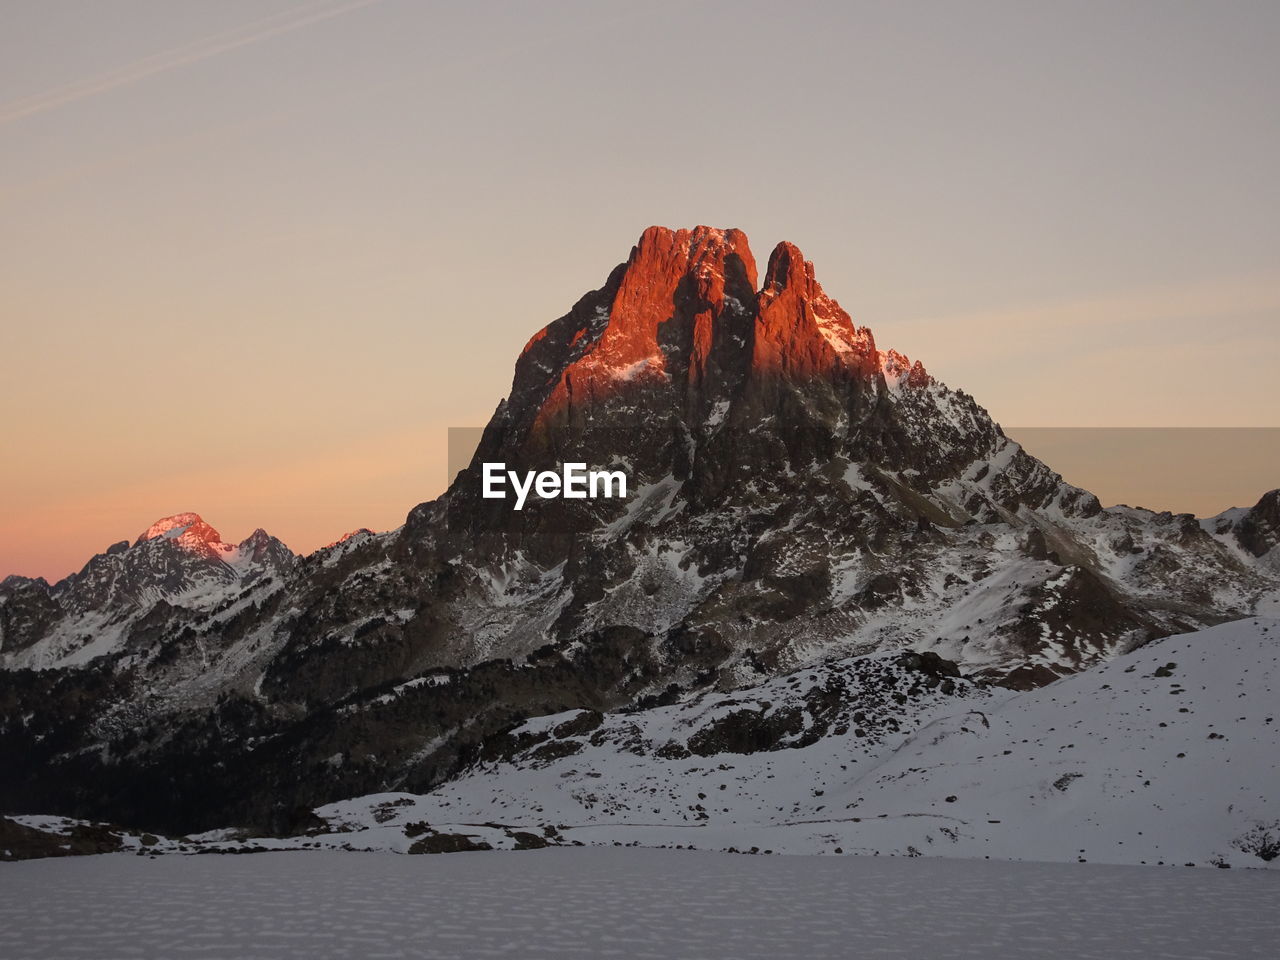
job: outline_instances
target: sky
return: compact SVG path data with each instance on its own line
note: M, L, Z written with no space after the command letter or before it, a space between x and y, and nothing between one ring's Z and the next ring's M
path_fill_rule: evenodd
M389 529L445 486L448 426L482 425L509 387L513 360L528 337L605 279L647 225L741 227L761 260L783 238L801 247L827 291L878 338L979 399L1003 425L1031 427L1280 427L1280 195L1279 6L1273 2L724 3L711 0L511 3L398 0L9 0L0 6L0 533L0 572L59 577L165 514L195 510L232 541L260 526L306 552L358 527ZM1172 510L1137 462L1124 467L1137 501Z

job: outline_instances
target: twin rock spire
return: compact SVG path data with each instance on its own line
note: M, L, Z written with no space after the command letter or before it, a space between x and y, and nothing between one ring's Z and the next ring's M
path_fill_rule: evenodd
M615 394L623 382L660 377L700 388L704 382L735 381L749 376L797 379L814 376L873 379L882 375L893 384L927 385L930 381L922 366L893 351L878 351L870 329L857 326L815 278L813 266L791 242L779 243L770 255L762 284L746 235L741 230L699 226L687 231L655 226L644 231L626 262L614 270L605 286L583 298L569 314L544 328L529 341L517 365L511 405L562 408L574 400Z

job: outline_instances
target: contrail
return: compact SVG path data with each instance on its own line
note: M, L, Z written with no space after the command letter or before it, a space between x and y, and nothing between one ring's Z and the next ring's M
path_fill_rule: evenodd
M311 3L264 18L234 29L210 36L162 53L152 55L90 79L65 84L42 93L18 99L0 106L0 125L41 113L127 85L162 72L198 62L237 48L245 46L374 4L381 0L350 0L335 6Z

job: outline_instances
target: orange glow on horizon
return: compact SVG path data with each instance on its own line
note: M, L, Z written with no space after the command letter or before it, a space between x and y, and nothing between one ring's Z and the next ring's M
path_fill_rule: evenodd
M357 439L340 449L302 451L292 463L279 460L257 466L227 461L215 465L177 464L169 472L123 483L109 471L43 500L31 491L0 519L0 578L12 574L56 580L80 569L92 555L123 539L131 542L159 518L185 512L197 513L229 543L238 543L260 526L295 552L305 555L363 527L380 532L398 527L412 507L443 492L447 458L444 427Z

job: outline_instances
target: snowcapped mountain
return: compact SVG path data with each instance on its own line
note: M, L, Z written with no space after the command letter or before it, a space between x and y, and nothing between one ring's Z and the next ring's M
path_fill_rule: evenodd
M282 586L297 560L285 545L259 528L239 544L224 543L217 531L194 512L159 519L131 543L123 540L90 559L83 569L50 587L44 580L10 576L0 583L0 668L73 666L121 650L162 623L164 629L243 594L260 596Z
M193 514L168 519L57 585L11 578L0 589L0 659L11 671L0 704L0 761L16 773L0 791L3 807L90 816L179 833L236 823L287 832L300 812L340 798L389 790L429 791L471 765L528 719L575 709L603 712L682 704L712 691L725 695L832 661L849 662L842 698L869 698L867 663L895 664L903 649L953 662L965 677L938 683L991 698L979 680L1029 690L1169 635L1278 610L1277 493L1211 520L1101 504L1013 443L970 396L937 382L919 362L882 348L818 285L814 269L791 243L775 247L762 278L740 230L653 228L599 287L531 338L516 362L511 394L496 408L473 461L440 499L414 507L402 528L384 535L360 531L296 562L265 535L228 548ZM522 511L481 495L481 463L499 460L516 472L554 468L568 459L628 474L626 499L531 499ZM849 710L832 708L831 728L853 723Z
M1275 579L1239 537L1254 526L1202 529L1193 518L1102 506L1023 451L970 397L935 381L920 363L883 349L821 289L811 264L788 242L773 250L762 284L744 234L701 227L689 232L651 228L606 284L532 338L517 362L511 394L493 416L472 464L456 481L446 501L412 513L404 537L431 546L441 541L440 520L472 545L479 591L507 591L511 579L540 583L519 614L539 617L534 630L488 616L489 655L525 656L545 640L542 623L553 620L562 636L623 623L678 644L692 672L714 668L729 684L806 662L818 651L863 652L887 645L935 649L968 667L1034 685L1169 632L1245 615L1275 590ZM627 470L637 490L625 507L564 500L536 503L517 514L503 501L480 501L479 463L499 460L520 471L570 457ZM544 576L562 563L560 589L546 590Z

